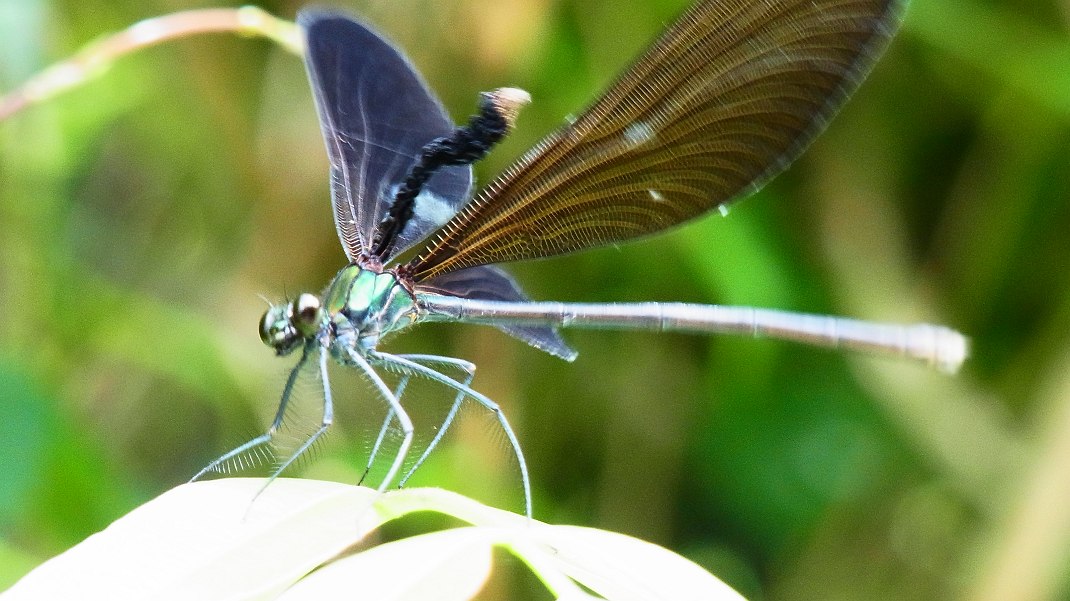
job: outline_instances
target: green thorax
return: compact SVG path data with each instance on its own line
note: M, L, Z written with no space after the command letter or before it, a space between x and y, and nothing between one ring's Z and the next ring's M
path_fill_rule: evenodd
M340 271L331 283L324 300L327 315L335 326L343 329L354 328L359 336L377 338L381 335L412 325L416 321L418 313L414 298L391 272L377 272L354 265L349 265Z

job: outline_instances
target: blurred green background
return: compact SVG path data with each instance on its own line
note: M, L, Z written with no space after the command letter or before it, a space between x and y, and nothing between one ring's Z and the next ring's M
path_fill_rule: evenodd
M731 212L637 243L512 268L534 298L580 301L664 300L753 305L883 320L944 322L971 335L974 355L957 378L914 365L763 340L642 333L566 331L580 358L568 365L485 327L436 325L419 328L387 348L460 356L481 366L473 386L502 403L521 439L533 476L536 518L616 530L662 544L695 560L753 599L1070 599L1070 202L1070 5L1052 0L914 0L902 33L855 98L791 171ZM329 208L326 159L302 63L267 41L208 35L168 44L121 60L102 78L0 124L0 587L147 500L186 480L208 461L267 426L289 365L260 344L255 328L265 302L324 286L344 262ZM353 0L346 5L404 47L458 122L473 111L477 92L505 85L521 86L534 96L513 135L476 170L482 183L594 96L687 4L684 0ZM0 4L0 90L7 91L95 38L151 16L202 5L196 2L3 0ZM515 464L488 416L472 409L413 484L444 486L507 509L523 510ZM383 415L350 409L304 475L354 482ZM418 413L427 407L423 443L451 395L429 391L406 401ZM533 598L505 578L492 584L485 598ZM263 8L290 19L301 4L268 1ZM367 388L338 382L335 390L361 397Z

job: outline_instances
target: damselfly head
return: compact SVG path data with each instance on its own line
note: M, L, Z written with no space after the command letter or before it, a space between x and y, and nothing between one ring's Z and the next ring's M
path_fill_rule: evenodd
M273 348L278 355L287 355L299 346L302 341L312 338L318 333L323 317L322 301L316 295L303 293L290 302L282 305L274 305L266 311L260 322L260 336L264 344Z

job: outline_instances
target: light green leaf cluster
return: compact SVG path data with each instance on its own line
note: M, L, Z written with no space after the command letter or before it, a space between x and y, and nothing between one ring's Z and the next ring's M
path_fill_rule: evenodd
M557 599L664 599L741 600L736 592L692 562L661 547L620 534L589 528L549 525L479 504L465 497L439 489L407 489L380 494L372 489L322 481L282 478L261 492L263 480L234 478L182 485L138 508L66 552L39 566L3 595L0 600L107 599L112 601L150 599L249 600L410 599L461 600L474 598L493 571L492 550L505 549L526 564ZM438 512L471 524L387 542L376 541L375 531L387 522L420 511Z

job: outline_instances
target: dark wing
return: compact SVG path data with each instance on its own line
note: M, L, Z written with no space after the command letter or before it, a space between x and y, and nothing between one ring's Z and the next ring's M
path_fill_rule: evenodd
M306 34L306 64L331 164L332 203L339 237L350 261L355 263L362 253L370 253L377 227L390 206L396 190L424 146L433 139L450 134L455 129L441 105L402 53L368 28L343 15L325 11L302 11L296 19ZM451 218L467 199L472 179L471 166L441 168L430 180L417 199L415 215L403 229L394 248L396 254L416 243Z
M425 281L416 287L416 292L427 292L471 299L490 300L512 302L528 302L528 298L508 273L494 266L480 266L448 273ZM494 325L502 331L532 346L557 357L570 361L574 360L578 354L566 344L553 326Z
M435 236L431 243L410 265L416 281L476 265L551 256L634 238L670 227L753 192L796 158L857 86L896 29L905 2L898 0L705 0L694 5L579 119L555 132L485 188Z

